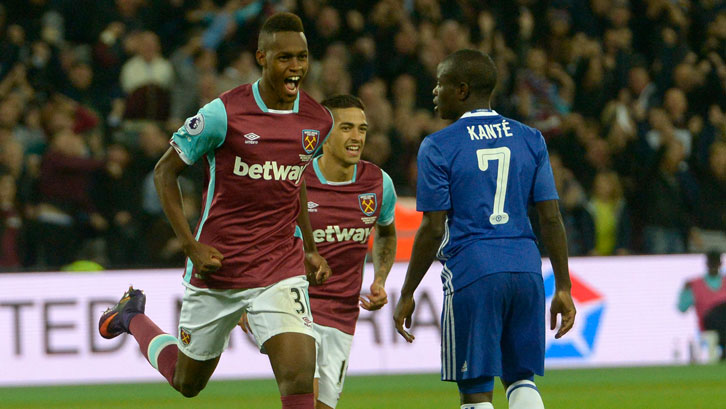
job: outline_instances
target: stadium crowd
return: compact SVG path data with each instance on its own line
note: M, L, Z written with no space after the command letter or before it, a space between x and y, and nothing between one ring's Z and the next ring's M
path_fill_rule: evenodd
M500 113L541 129L547 140L572 255L700 252L714 246L726 251L726 4L721 0L520 0L503 2L478 0L11 0L0 4L0 266L5 271L56 269L78 259L93 260L106 267L182 266L183 252L161 210L151 175L155 162L167 150L170 135L202 106L229 88L258 79L261 73L255 62L256 36L263 19L275 10L291 10L303 18L312 60L304 89L319 100L338 93L355 93L366 103L370 126L364 157L389 172L400 195L414 195L416 182L416 154L422 138L446 125L433 113L432 98L437 63L459 48L476 48L491 54L499 69L499 84L492 106ZM198 166L187 172L182 188L190 224L199 212L204 170Z

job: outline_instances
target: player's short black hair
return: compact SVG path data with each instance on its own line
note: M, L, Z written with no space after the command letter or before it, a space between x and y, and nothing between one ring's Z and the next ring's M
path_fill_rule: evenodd
M361 99L353 95L347 94L338 94L325 99L321 104L326 107L330 109L354 108L358 108L365 111L365 106Z
M290 31L295 32L304 32L302 21L297 15L289 12L280 12L272 15L266 19L261 28L260 33L263 34L270 34L278 32Z
M720 251L712 250L706 253L707 260L707 265L712 266L716 266L721 264L721 257L722 255Z
M467 83L472 93L484 95L490 95L493 91L497 83L498 70L492 58L487 54L477 50L467 49L463 49L455 52L446 57L447 58L443 61L449 65L447 72L451 79L454 83Z
M295 32L304 33L303 25L301 19L295 14L287 12L280 12L272 15L266 19L261 28L258 40L258 50L265 50L271 40L272 35L279 32Z

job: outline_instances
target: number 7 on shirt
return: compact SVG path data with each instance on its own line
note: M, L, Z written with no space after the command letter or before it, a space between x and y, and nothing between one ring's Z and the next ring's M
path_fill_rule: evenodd
M493 206L493 212L488 219L492 225L506 224L509 220L509 215L504 212L504 205L506 194L509 170L511 154L510 148L505 147L481 149L476 151L480 171L487 171L489 168L489 161L497 161L498 165L496 183L496 188Z

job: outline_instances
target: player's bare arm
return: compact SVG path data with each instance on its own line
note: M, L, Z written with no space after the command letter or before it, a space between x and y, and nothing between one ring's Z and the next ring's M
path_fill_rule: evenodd
M399 300L394 313L394 322L398 333L410 343L416 338L403 327L410 329L412 322L412 316L415 306L413 296L416 289L433 262L444 235L447 211L434 211L432 212L424 212L422 222L415 236L411 257Z
M390 224L385 226L381 225L376 225L372 256L375 274L373 282L370 287L370 294L360 297L360 306L369 311L381 309L387 302L387 294L385 290L385 283L389 273L395 260L397 241L395 226L395 222L391 222Z
M307 209L307 190L305 181L302 181L302 186L300 190L300 205L301 209L297 219L297 223L301 230L305 257L304 261L305 265L307 278L311 285L318 285L322 284L329 278L332 273L326 260L319 254L313 238L312 229Z
M183 213L181 192L178 183L178 176L187 166L171 147L162 157L156 165L154 171L154 183L164 211L177 237L181 241L184 252L192 261L195 267L203 274L215 271L220 268L223 257L221 253L213 247L200 243L194 238L189 225Z
M550 324L551 330L555 330L557 323L557 316L561 315L561 324L554 338L559 338L566 334L574 325L576 310L571 295L571 282L569 274L567 246L565 230L559 209L558 200L549 200L536 203L543 242L548 252L554 273L556 286L550 309Z

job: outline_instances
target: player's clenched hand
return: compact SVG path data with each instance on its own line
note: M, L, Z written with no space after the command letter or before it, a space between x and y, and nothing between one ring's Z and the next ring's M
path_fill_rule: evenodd
M361 307L369 311L377 310L383 307L387 302L387 294L383 285L378 281L374 281L370 287L370 294L363 296L359 297Z
M247 313L243 311L242 315L239 320L238 324L242 329L245 333L251 333L251 329L249 325L249 322L247 318Z
M308 280L311 285L321 285L329 278L332 273L330 268L326 260L316 252L310 252L305 254L305 260L306 275Z
M411 329L412 319L412 315L415 308L415 302L412 296L408 297L401 296L396 306L393 318L394 320L395 326L399 334L411 344L416 337L404 329L404 324L407 329Z
M196 241L191 246L184 248L186 255L190 258L198 272L202 275L217 271L221 266L222 261L224 258L222 254L215 248Z
M564 290L557 290L555 293L551 303L550 312L550 324L551 330L555 330L557 323L557 315L561 315L561 323L559 329L554 337L559 339L569 331L573 327L575 319L576 311L571 295L570 291Z

